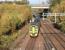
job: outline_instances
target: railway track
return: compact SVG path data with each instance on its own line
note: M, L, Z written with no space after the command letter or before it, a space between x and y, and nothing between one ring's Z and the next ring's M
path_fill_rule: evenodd
M26 28L23 29L25 33L26 34L24 34L21 36L16 40L15 41L13 44L14 44L12 48L14 48L14 50L65 50L65 35L60 31L55 29L52 24L47 21L41 21L41 25L38 37L34 38L30 37L30 35L28 33L28 29Z
M47 34L49 33L44 30L46 29L40 28L41 32L41 34L45 40L45 50L52 50L54 48L56 50L56 47L55 46Z
M62 39L65 43L65 37L64 33L60 31L57 29L53 28L52 24L50 25L48 24L51 29L53 29L53 32L57 33L61 40ZM47 21L47 23L48 23L48 22ZM51 26L52 26L52 27L51 28Z
M41 34L41 32L39 32L39 34L36 40L35 45L33 50L45 50L45 46L44 45L45 43L43 38Z
M34 39L35 38L30 38L30 40L29 40L25 49L26 50L33 50L36 40L36 38Z
M64 50L65 48L65 44L64 46L65 43L61 38L62 35L59 36L58 33L55 32L53 27L53 29L51 29L51 27L48 22L44 21L46 22L42 22L47 24L43 24L44 26L45 31L46 30L47 34L45 34L49 36L47 37L51 39L49 40L55 43L53 44L55 45L57 49L55 50ZM48 33L47 31L48 29ZM56 42L54 42L54 41L55 41ZM45 29L45 28L46 28L46 29Z
M26 39L28 35L28 30L27 26L29 25L24 26L21 30L22 33L22 30L24 34L20 35L15 41L11 43L10 48L9 50L15 50L20 49L17 47L21 47L19 46L23 43L24 39ZM27 29L27 30L26 31L26 29ZM13 44L14 44L14 45L13 46Z
M55 34L52 35L55 36L56 40L58 40L59 42L63 47L65 49L65 40L62 39L65 39L65 38L62 38L64 36L64 34L63 35L59 33L58 31L57 32L53 28L51 28L51 26L49 26L49 27L47 26L49 31L53 33L55 32ZM49 25L47 21L47 25ZM51 29L49 29L50 27ZM52 29L53 29L53 30ZM52 30L52 31L51 30Z

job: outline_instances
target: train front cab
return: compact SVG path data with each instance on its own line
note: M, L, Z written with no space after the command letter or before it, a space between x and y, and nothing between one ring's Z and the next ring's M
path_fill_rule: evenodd
M33 37L37 37L39 32L39 29L37 25L30 25L29 32L30 36Z

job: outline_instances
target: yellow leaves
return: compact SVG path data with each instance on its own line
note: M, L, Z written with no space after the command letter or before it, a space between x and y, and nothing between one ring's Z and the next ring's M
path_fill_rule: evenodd
M61 13L65 12L65 0L63 0L59 3L61 4L57 4L51 8L52 12Z
M60 3L61 7L61 9L64 13L65 11L65 0Z
M3 10L3 13L1 12L0 13L2 13L2 15L1 15L1 20L0 20L0 31L1 33L6 32L11 29L13 30L16 28L16 23L17 25L24 22L25 20L29 19L29 17L33 16L31 15L31 10L30 10L30 7L26 5L12 5L12 4L3 4L2 5L0 4L0 6L2 6L2 7L0 7L1 9L0 11ZM2 8L3 8L3 9Z
M0 18L1 16L0 21L0 42L2 38L2 45L0 45L0 48L2 46L7 47L8 42L9 43L16 38L18 38L16 37L22 33L20 33L15 31L16 27L17 26L21 26L19 25L28 19L32 17L31 13L32 15L31 10L31 8L29 6L25 5L19 5L7 4L3 3L5 4L0 4ZM7 32L10 36L5 35ZM11 34L9 34L9 32L11 29Z
M57 6L52 7L52 11L55 13L59 13L61 10L61 8L59 4L55 5Z
M16 7L16 5L10 4L2 4L2 5L5 10L10 10L8 9L14 10Z

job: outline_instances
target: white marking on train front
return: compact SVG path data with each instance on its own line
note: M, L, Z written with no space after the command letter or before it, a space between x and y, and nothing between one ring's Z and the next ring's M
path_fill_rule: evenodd
M55 50L55 48L52 48L52 50Z

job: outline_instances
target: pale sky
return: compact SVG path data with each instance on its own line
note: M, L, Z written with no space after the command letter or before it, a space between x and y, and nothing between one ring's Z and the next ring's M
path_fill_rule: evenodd
M30 2L30 4L42 4L42 2L46 3L48 1L46 0L29 0Z

